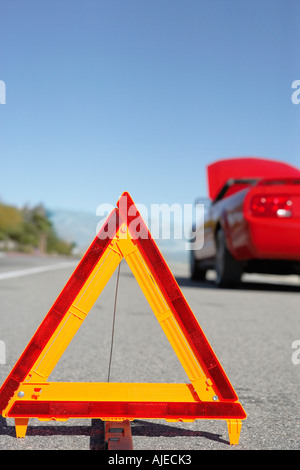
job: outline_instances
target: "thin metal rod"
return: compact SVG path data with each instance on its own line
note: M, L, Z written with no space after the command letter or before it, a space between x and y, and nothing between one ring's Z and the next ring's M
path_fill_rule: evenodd
M117 278L115 296L114 306L113 319L112 331L111 344L110 353L109 364L107 382L111 381L110 380L110 375L112 358L113 348L114 334L115 326L116 308L117 304L117 300L118 288L119 284L120 270L121 263L120 261L118 268Z

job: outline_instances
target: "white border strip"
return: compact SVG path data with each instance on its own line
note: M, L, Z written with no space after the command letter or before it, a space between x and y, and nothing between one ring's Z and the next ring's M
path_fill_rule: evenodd
M74 261L72 262L67 262L56 264L37 267L8 272L0 273L0 280L8 279L12 278L16 278L29 275L52 271L60 269L63 269L74 266L78 264L78 263Z

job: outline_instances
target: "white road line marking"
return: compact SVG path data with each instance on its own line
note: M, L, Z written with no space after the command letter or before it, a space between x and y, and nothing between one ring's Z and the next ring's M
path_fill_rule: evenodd
M65 262L57 264L42 266L31 268L13 271L8 272L0 273L0 280L12 278L16 278L29 275L45 272L61 269L62 269L74 266L78 264L79 263L73 262Z

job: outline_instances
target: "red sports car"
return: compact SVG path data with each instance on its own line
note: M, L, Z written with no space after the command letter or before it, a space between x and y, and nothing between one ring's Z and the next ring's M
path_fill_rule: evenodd
M216 282L219 287L236 286L240 281L243 272L281 274L300 274L300 170L286 163L259 158L245 157L218 161L208 166L207 170L210 204L204 219L204 225L195 228L196 237L191 250L191 275L193 279L204 280L208 269L214 269L216 273ZM196 249L197 239L203 238L204 232L204 242L201 248Z

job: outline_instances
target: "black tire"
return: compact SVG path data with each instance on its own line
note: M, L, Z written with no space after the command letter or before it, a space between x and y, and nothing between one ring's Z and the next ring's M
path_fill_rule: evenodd
M192 280L196 280L201 281L205 280L206 276L206 271L208 270L201 268L200 260L199 262L196 258L195 259L194 250L190 250L190 275Z
M240 282L242 274L242 267L241 263L234 258L229 251L227 247L225 239L225 235L222 229L219 229L216 235L216 244L217 252L215 262L216 280L216 284L220 287L236 287Z

